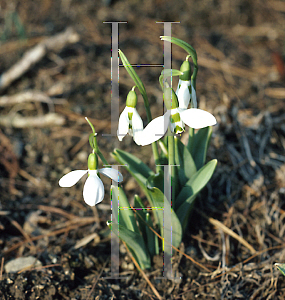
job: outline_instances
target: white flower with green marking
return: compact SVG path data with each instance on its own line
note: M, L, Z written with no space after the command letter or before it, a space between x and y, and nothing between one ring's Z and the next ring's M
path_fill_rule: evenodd
M177 88L176 93L178 100L179 104L179 108L183 109L187 109L190 101L190 99L193 104L193 108L197 108L196 92L194 88L191 84L191 81L186 81L179 79L178 87ZM191 87L191 95L189 90Z
M179 104L179 108L183 109L187 109L191 99L192 104L192 108L197 108L196 92L192 84L191 83L190 77L191 71L191 66L188 60L189 56L187 56L185 61L181 64L180 71L184 74L179 76L179 80L176 92Z
M125 110L124 109L119 118L119 121L117 133L118 138L121 142L124 137L127 134L131 135L136 143L136 144L140 145L139 136L143 129L143 122L136 109L137 100L137 96L134 90L135 86L129 93L127 97Z
M117 182L123 181L123 177L120 172L112 168L104 168L97 170L97 155L93 153L89 155L88 162L88 170L78 170L72 171L62 177L59 181L59 185L62 187L71 187L77 183L84 175L88 173L88 177L85 183L83 190L83 197L85 202L90 206L94 206L102 201L104 197L104 188L103 184L101 180L98 176L98 172L108 177Z
M169 126L171 131L177 134L182 133L185 129L185 124L195 129L198 129L217 124L214 116L210 113L206 111L199 109L195 108L187 109L182 109L178 107L178 100L176 95L171 88L166 88L164 95L164 101L167 108L167 112L162 116L156 118L149 123L145 128L140 135L140 142L142 146L150 144L158 140L165 135L166 132Z

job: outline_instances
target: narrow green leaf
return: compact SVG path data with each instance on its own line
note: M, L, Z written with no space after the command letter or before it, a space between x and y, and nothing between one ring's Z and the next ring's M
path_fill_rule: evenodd
M146 269L151 267L151 262L149 254L141 234L139 234L126 228L120 224L119 227L117 223L108 222L107 224L114 234L124 241L134 254L137 261L142 269ZM118 228L119 230L119 236L118 233Z
M164 155L162 156L168 159L168 150L166 144L161 140L159 140L158 143L160 147L162 152L161 151L161 155Z
M171 69L163 69L161 72L161 74L159 78L160 86L161 84L162 91L164 91L164 87L163 83L164 79L165 78L173 76L178 76L183 75L183 72L179 71L181 70Z
M119 49L119 54L123 64L125 68L131 77L138 88L144 100L145 105L149 106L148 104L148 100L146 92L144 85L134 69L131 65L124 53L120 50ZM148 121L150 121L149 119Z
M194 136L193 140L192 151L191 153L194 159L197 170L198 170L204 165L206 160L206 156L208 148L212 133L212 128L211 126L200 129L197 132Z
M135 179L145 193L149 201L150 200L151 202L151 199L148 193L148 189L146 187L147 179L150 176L155 174L152 170L139 159L133 155L129 153L119 149L115 149L112 155L120 164L125 165L127 165L125 167Z
M186 198L185 197L185 202L180 206L177 212L177 215L181 223L183 232L185 232L186 227L187 229L188 222L194 207L195 200L197 196L198 193Z
M174 138L175 146L175 163L176 165L180 165L180 167L177 167L180 186L183 187L186 183L196 172L197 171L196 166L191 154L190 153L186 146L176 137Z
M147 181L146 185L148 189L150 189L154 187L156 187L162 191L163 193L164 189L164 174L162 170L159 171L159 172L155 174L150 176L147 180Z
M137 217L138 224L144 240L145 241L147 240L147 236L146 229L147 227L145 223L143 222L147 222L146 215L147 211L142 202L141 198L137 195L135 195L134 198L134 208L136 209L136 213L140 216Z
M197 65L197 54L195 49L190 45L184 41L180 39L174 37L166 36L161 36L161 40L164 40L172 43L177 45L183 49L190 55L192 59L194 64Z
M115 199L119 199L119 206L120 204L119 211L119 224L132 231L134 231L140 234L140 232L136 223L136 220L134 216L134 213L131 208L128 200L125 194L123 189L120 187L116 188L116 187L112 185L111 187L112 199L113 197L113 193Z
M167 205L169 210L170 208L170 204L169 202L161 191L157 188L153 188L149 190L149 192L153 203L153 210L156 214L159 221L160 231L163 235L164 229L164 222L163 208L167 207ZM171 211L172 234L172 245L176 247L180 245L182 238L182 229L181 224L174 210ZM157 208L156 211L154 208ZM170 220L166 220L164 221L169 221Z
M150 228L146 226L147 240L147 246L151 257L152 257L157 254L159 254L159 250L158 239L156 235L154 234ZM146 213L146 220L148 225L153 229L153 224L149 213Z
M191 178L186 184L179 194L176 200L176 205L175 209L178 217L181 223L184 224L185 219L189 213L189 209L192 209L193 202L196 196L204 187L208 182L212 176L217 164L217 160L214 159L209 162L192 176Z

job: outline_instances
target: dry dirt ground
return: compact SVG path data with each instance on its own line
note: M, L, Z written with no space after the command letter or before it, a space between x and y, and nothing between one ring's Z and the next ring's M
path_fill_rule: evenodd
M0 84L0 254L0 299L159 299L188 299L285 299L285 280L273 264L285 261L284 241L285 217L285 106L285 71L283 58L285 26L285 3L281 1L206 0L194 1L135 0L123 1L66 0L18 1L0 0L0 68L2 74ZM90 117L99 134L99 145L110 163L114 163L109 154L115 146L137 155L152 167L154 163L149 158L150 146L139 148L128 136L120 144L115 137L101 135L110 132L111 75L110 70L111 40L111 26L103 21L128 21L118 26L120 47L132 63L151 64L163 64L163 44L158 37L163 34L163 26L155 21L181 21L172 25L172 35L190 43L198 53L199 70L197 84L197 92L200 108L208 110L216 116L218 123L214 128L208 159L217 158L219 163L212 179L196 202L196 211L189 223L189 228L180 249L191 257L193 261L176 252L173 259L173 268L181 274L181 280L173 281L155 278L162 274L161 257L156 257L152 269L145 272L150 281L149 283L135 267L123 244L120 249L120 273L126 279L112 280L103 278L110 276L110 236L105 222L110 219L109 180L105 180L106 194L104 201L93 210L85 204L82 198L83 180L72 188L66 189L58 187L58 180L71 169L86 169L86 160L90 151L88 140L89 128L83 117ZM158 81L160 67L147 67L137 70L147 89L154 117L159 115L158 99L162 97ZM38 263L31 268L13 273L6 273L7 263L18 257L35 257ZM120 68L120 110L124 107L125 98L133 83L123 68ZM140 191L128 174L123 172L125 189L130 197ZM185 56L183 51L173 46L173 67L178 69ZM35 51L32 56L37 61L19 64L31 49ZM141 97L138 106L142 116L146 119ZM59 33L65 33L54 42ZM10 69L15 63L19 69ZM18 78L11 78L18 71ZM34 48L45 43L43 48Z

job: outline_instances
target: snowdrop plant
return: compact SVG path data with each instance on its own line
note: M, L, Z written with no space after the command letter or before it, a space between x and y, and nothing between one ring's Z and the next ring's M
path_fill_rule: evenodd
M186 59L182 64L180 70L163 70L159 78L166 112L163 116L152 119L148 98L145 87L126 57L120 49L119 54L123 64L141 94L144 101L148 123L145 128L139 127L135 141L139 145L144 146L151 145L156 168L153 170L135 156L126 151L115 149L112 154L115 159L128 170L135 179L145 194L145 198L141 199L137 194L134 198L134 203L131 207L128 198L121 187L112 191L118 194L119 202L119 223L108 223L109 227L119 228L119 238L125 241L137 260L141 268L148 268L151 264L151 258L164 249L164 242L160 243L158 237L154 231L163 236L165 229L165 221L162 209L153 209L151 213L146 207L171 209L172 246L179 247L188 225L195 200L200 192L210 179L217 165L217 160L214 159L206 163L206 156L212 132L212 126L216 124L216 119L212 114L197 107L196 94L196 80L198 69L196 50L187 43L179 39L165 36L160 38L177 45L184 49L187 53ZM171 203L164 193L164 169L166 165L176 167L171 170ZM180 76L176 92L165 83L165 78L171 76ZM189 134L187 146L183 144L179 137L185 130L185 125L189 125ZM118 126L118 133L121 132L121 119ZM190 57L193 63L193 73L191 70ZM127 134L127 125L122 125L126 127L122 132ZM125 123L132 119L125 117ZM134 122L132 122L132 128L134 128ZM172 208L168 207L172 202Z
M93 130L93 134L91 134L89 138L91 147L93 148L93 152L89 155L88 160L88 170L75 170L70 172L62 177L59 181L59 187L71 187L77 183L86 173L88 176L83 189L83 198L86 203L91 206L94 206L102 201L104 197L104 188L103 183L98 176L98 172L106 176L119 183L123 181L123 177L121 173L114 169L110 168L103 168L98 170L98 153L102 158L102 155L98 148L97 143L96 133L94 128L87 118L86 118Z
M88 138L93 151L88 160L88 170L78 170L65 175L60 181L60 186L69 187L76 183L84 174L88 174L83 193L84 200L90 205L94 205L102 201L104 194L104 187L97 173L104 174L120 184L111 187L111 193L118 201L118 218L107 222L113 233L119 236L126 244L142 269L149 268L153 257L165 249L164 236L168 220L164 220L164 210L171 211L172 246L178 248L189 223L195 200L200 192L210 180L218 162L214 159L206 163L206 156L212 132L212 126L216 124L216 118L208 112L198 108L196 98L196 80L198 69L196 50L187 43L179 39L166 36L162 36L162 40L170 42L184 49L187 54L186 60L182 63L180 70L162 70L159 80L162 90L161 94L166 110L165 114L154 119L152 117L147 94L144 85L124 54L120 49L119 55L124 66L135 84L127 96L126 105L119 118L117 136L120 142L128 134L133 136L134 142L141 147L151 145L152 152L155 163L154 169L150 168L147 164L128 151L114 149L112 155L119 164L124 166L137 182L145 196L141 198L137 193L133 199L129 199L120 183L123 178L119 172L109 168L98 169L98 156L102 161L104 165L108 165L97 144L96 134L93 125L89 122L93 132ZM138 98L134 89L138 89L143 99L148 123L144 129L143 122L136 109ZM170 76L179 76L179 82L176 92L167 84L165 79ZM169 167L171 186L164 186L165 166ZM189 125L188 144L183 144L180 139L181 134L185 134L185 125ZM171 189L170 195L165 192L167 188ZM190 57L193 64L193 73L191 70Z

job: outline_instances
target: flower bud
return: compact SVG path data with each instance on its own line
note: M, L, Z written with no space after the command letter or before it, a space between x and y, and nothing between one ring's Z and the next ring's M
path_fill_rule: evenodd
M187 58L182 64L180 68L180 71L183 72L183 75L180 75L179 78L180 80L189 81L190 79L191 71L191 67L190 63Z
M88 169L91 170L97 170L98 162L98 158L96 154L95 153L91 153L88 158Z
M177 97L173 89L169 87L170 88L165 88L164 93L164 102L167 109L168 110L174 109L178 107L179 106Z
M133 90L134 88L128 93L126 102L126 106L130 107L135 108L137 104L137 96L135 91Z

